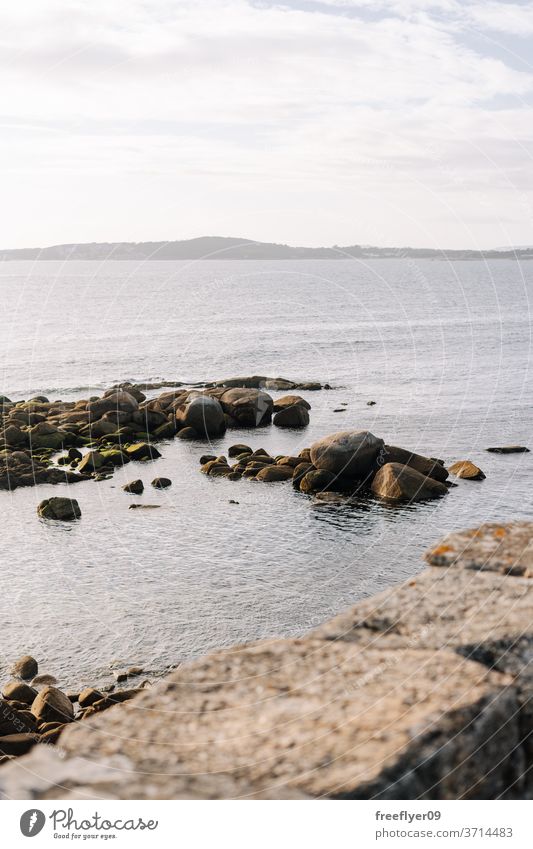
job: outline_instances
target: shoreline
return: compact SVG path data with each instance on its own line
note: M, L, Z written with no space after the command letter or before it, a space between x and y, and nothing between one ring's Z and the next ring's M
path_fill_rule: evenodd
M130 798L336 798L367 799L530 798L533 718L528 660L533 644L533 522L486 526L449 535L425 555L430 568L408 581L361 602L298 639L265 640L220 651L183 666L131 701L65 729L57 746L35 746L29 754L0 768L0 794L5 798L125 799Z

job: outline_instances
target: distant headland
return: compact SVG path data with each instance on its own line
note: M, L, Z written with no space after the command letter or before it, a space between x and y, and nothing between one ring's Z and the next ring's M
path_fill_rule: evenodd
M254 260L345 259L351 258L374 259L398 259L402 258L454 260L533 259L533 247L524 247L481 251L460 249L442 249L399 247L390 248L361 245L322 247L301 247L236 238L215 236L176 241L142 242L121 242L73 244L63 244L40 248L0 249L0 261L21 260L96 260L100 261L113 260Z

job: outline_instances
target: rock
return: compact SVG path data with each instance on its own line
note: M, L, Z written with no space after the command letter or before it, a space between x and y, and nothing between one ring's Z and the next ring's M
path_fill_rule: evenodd
M149 459L153 460L161 457L160 452L151 444L144 442L139 442L126 447L126 455L132 460L142 460Z
M340 407L338 408L334 408L333 411L335 413L343 412L347 412L347 409L344 407Z
M317 469L323 469L331 472L357 478L363 478L369 473L380 450L384 445L384 441L368 431L343 431L325 437L312 444L310 451L311 461Z
M365 403L369 406L373 406L376 405L376 402L372 400L370 400Z
M57 679L52 675L44 673L34 677L31 683L33 687L39 687L57 684Z
M177 410L176 415L176 422L183 427L192 427L198 435L210 438L222 435L226 429L226 423L224 417L224 411L221 405L217 399L206 395L197 395Z
M299 405L305 407L306 410L311 410L311 405L305 399L298 395L286 395L274 401L273 407L273 411L276 412L295 405Z
M52 497L41 502L38 506L37 511L39 516L46 519L65 521L69 521L81 518L81 510L78 503L75 499L71 499L62 497Z
M177 437L182 440L186 440L190 441L198 439L199 435L195 429L191 427L185 427L178 432Z
M22 755L29 751L39 740L38 736L33 733L16 733L0 737L0 753L3 755L17 756Z
M163 477L157 477L152 481L151 485L155 488L160 489L164 489L169 487L172 485L172 481L170 479Z
M5 699L17 700L18 701L26 704L31 705L37 695L37 691L27 684L20 681L10 681L2 687L2 694Z
M172 422L167 422L156 428L152 434L153 438L160 440L173 438L176 432L176 425L174 421Z
M94 688L89 687L83 690L79 695L77 700L79 705L83 708L91 706L95 702L105 697L100 691Z
M92 423L89 427L88 433L93 437L97 438L114 433L116 430L116 424L104 419L100 419ZM86 434L85 428L82 433Z
M339 478L333 473L324 469L315 469L309 471L301 477L299 484L300 491L306 493L314 493L322 491L336 490L339 486Z
M144 491L144 485L142 479L137 479L127 484L122 487L125 492L138 495Z
M397 463L387 463L376 474L371 485L371 490L375 496L396 502L401 501L416 502L426 499L435 498L448 492L447 487L441 482L429 477L425 476L411 467Z
M28 432L29 443L32 449L45 448L56 450L60 449L68 439L68 433L46 422L41 422L30 428Z
M201 456L199 461L201 465L204 465L216 459L216 456L211 454L207 454L209 455L203 455ZM233 456L230 453L229 456Z
M276 460L277 465L288 465L294 468L298 466L302 463L302 459L299 457L287 456L283 456Z
M0 437L7 446L14 446L23 444L27 444L28 440L27 434L15 425L9 425L0 433Z
M486 449L488 452L501 454L522 453L529 453L530 449L524 446L512 445L511 446L491 447Z
M161 505L141 504L130 504L128 509L159 509Z
M307 408L299 404L294 404L296 405L286 407L282 409L274 415L273 424L279 427L294 428L302 428L307 426L310 420Z
M123 682L127 680L128 675L126 671L116 671L118 672L114 672L114 677L117 683L119 683Z
M376 464L382 466L388 463L398 463L402 465L407 465L424 475L443 482L449 477L448 472L438 460L414 453L402 448L394 446L385 445L378 455Z
M272 414L273 400L270 395L257 389L248 389L234 388L228 390L221 395L220 402L224 411L242 427L257 427L270 422Z
M144 670L141 666L131 666L127 671L127 676L130 677L137 676L143 674Z
M236 457L242 454L252 454L252 448L244 444L235 444L230 446L228 450L228 456L231 458Z
M78 464L77 469L79 473L88 474L92 474L106 464L106 460L100 452L95 450L92 450L85 454Z
M60 736L63 731L67 726L67 724L58 724L56 728L48 730L40 735L39 743L42 744L54 745L58 740Z
M254 479L267 482L277 482L291 479L293 475L293 468L289 466L273 465L269 465L258 471Z
M120 390L112 390L102 398L91 401L87 404L86 408L89 413L92 420L100 419L103 414L115 410L132 413L138 409L139 405L136 399L127 392Z
M300 489L300 484L302 480L309 471L316 471L315 467L310 463L306 462L302 462L294 468L292 481L293 485L296 489Z
M303 462L311 462L310 452L310 448L305 448L299 453L298 457L299 456Z
M33 678L38 673L38 663L32 656L27 655L22 657L13 664L10 670L10 674L26 680Z
M131 461L126 453L117 448L103 450L101 454L106 465L111 465L115 467L123 465Z
M458 461L449 467L449 472L459 478L471 480L480 480L485 479L485 475L481 469L469 460L465 460L463 461Z
M33 714L38 721L47 722L57 721L62 722L71 722L74 718L74 712L72 703L66 695L60 690L52 686L47 686L37 696L32 705L31 710Z

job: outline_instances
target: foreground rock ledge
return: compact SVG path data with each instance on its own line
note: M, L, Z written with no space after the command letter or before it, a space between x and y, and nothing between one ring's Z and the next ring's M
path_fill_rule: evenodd
M533 523L493 525L451 536L427 554L431 568L406 583L359 604L300 639L265 641L214 654L179 669L159 685L121 706L64 731L59 747L36 746L32 752L0 769L0 791L6 798L376 798L380 799L531 798L533 710L530 706L532 685L527 669L533 647L533 585L529 577L533 554Z

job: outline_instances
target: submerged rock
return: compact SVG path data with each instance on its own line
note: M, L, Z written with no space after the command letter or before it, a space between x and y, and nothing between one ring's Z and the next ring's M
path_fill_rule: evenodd
M123 490L128 493L138 495L143 493L144 489L144 485L142 479L137 479L130 482L123 486Z
M169 487L172 485L172 481L170 479L163 477L157 477L152 481L151 485L155 488L160 489L164 489Z

